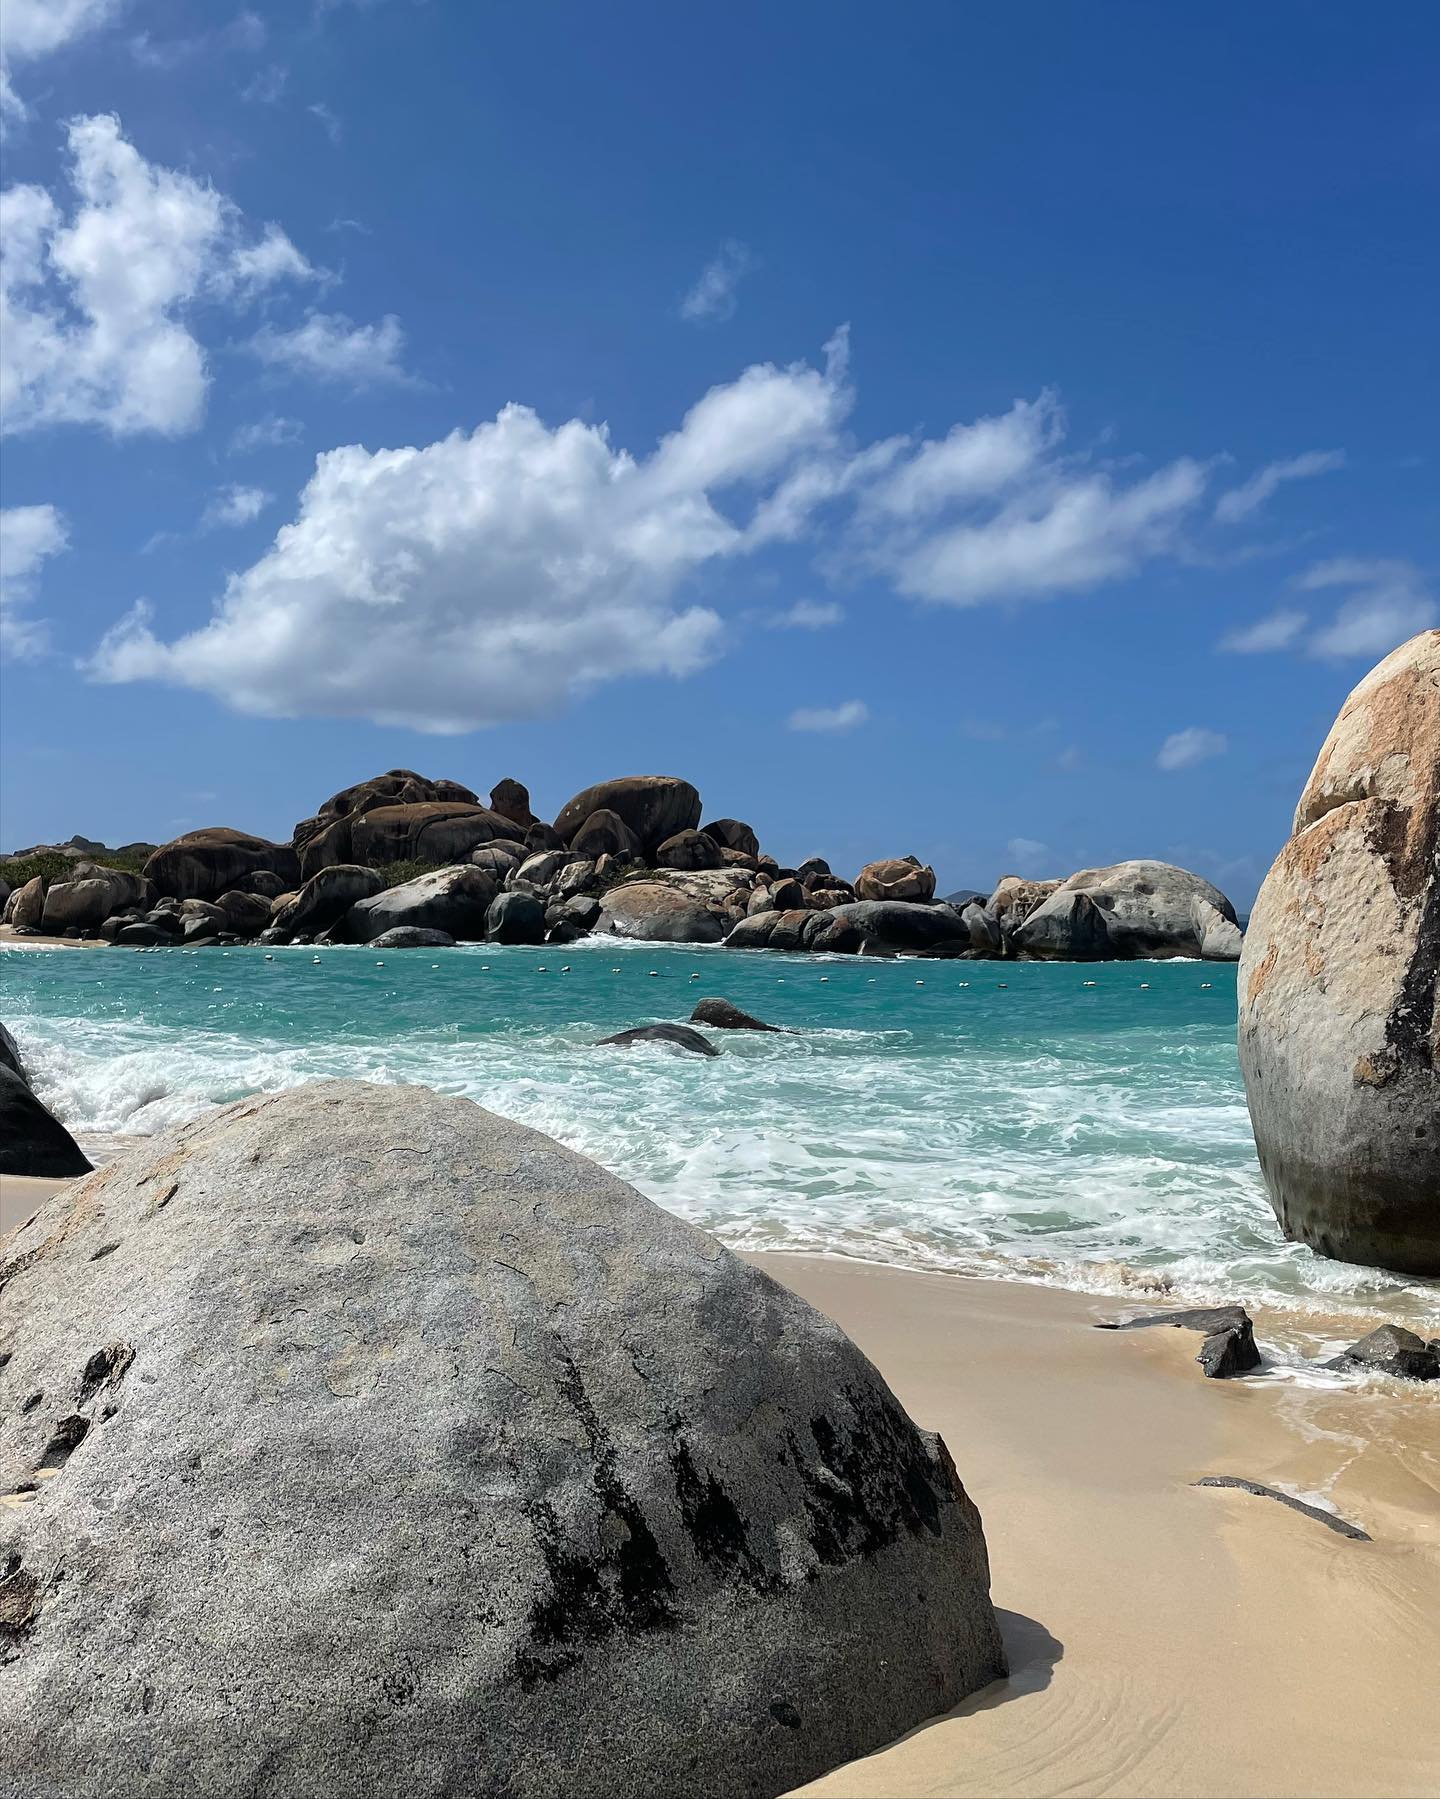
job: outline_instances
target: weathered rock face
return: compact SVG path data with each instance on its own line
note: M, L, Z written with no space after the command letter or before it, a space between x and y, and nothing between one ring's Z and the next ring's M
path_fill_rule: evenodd
M40 876L34 876L13 891L6 903L3 918L4 923L18 929L34 930L39 928L43 914L45 894L44 884Z
M396 769L353 785L334 795L323 804L315 817L298 822L293 833L293 845L301 857L302 871L307 878L321 867L352 860L349 827L340 825L340 821L351 819L379 806L444 801L478 804L478 796L466 787L448 780L432 781L410 770Z
M355 903L334 929L334 934L345 941L367 943L393 928L407 926L439 930L460 941L478 941L484 938L486 915L497 891L493 877L468 863L431 872Z
M6 1249L0 1280L0 1489L52 1472L25 1503L0 1509L6 1750L29 1790L77 1799L177 1799L244 1792L327 1799L405 1792L540 1799L580 1789L599 1798L747 1799L780 1793L892 1738L1004 1673L980 1520L941 1441L914 1428L873 1368L836 1326L717 1243L538 1133L423 1089L328 1082L214 1112L48 1204Z
M497 839L517 840L524 835L513 821L482 806L439 801L407 805L375 807L353 821L351 828L351 856L343 859L373 867L399 861L416 860L445 864L464 861L475 850Z
M527 857L526 846L522 843L504 839L497 839L492 842L472 852L468 859L472 864L491 875L499 886Z
M0 1058L0 1173L45 1178L60 1178L87 1173L92 1166L69 1133L34 1094L22 1071ZM0 1653L4 1647L4 1603L0 1597ZM0 1772L4 1767L3 1730L0 1726ZM0 1570L5 1566L3 1538L0 1534ZM9 1491L9 1484L0 1479L0 1491Z
M94 929L115 912L139 903L143 888L141 877L127 871L98 869L93 875L68 881L52 881L45 895L41 921L42 929L57 934L71 928Z
M255 935L267 927L271 917L271 901L261 896L241 890L232 890L220 895L216 903L227 919L226 929L243 937Z
M643 852L641 841L617 813L602 808L589 815L569 839L571 851L582 858L596 860L603 855L637 859Z
M567 803L555 820L555 830L568 844L592 813L603 810L615 813L649 852L677 832L698 827L702 807L697 790L688 782L669 776L636 776L601 782L583 791Z
M708 834L693 829L679 832L663 841L655 851L655 860L658 866L685 871L711 870L724 867L725 863L721 848Z
M544 906L535 894L522 890L514 890L500 894L492 903L487 913L486 934L490 940L503 944L538 944L544 941L546 927Z
M1015 948L1031 955L1063 959L1154 959L1203 955L1216 960L1237 960L1242 940L1232 903L1215 886L1189 871L1161 862L1138 860L1076 872L1007 932ZM1072 896L1082 894L1089 904L1080 906Z
M262 870L278 875L287 885L299 885L299 865L294 851L289 845L275 844L229 828L215 827L188 833L159 848L146 862L144 873L158 894L184 898L214 899L238 886L250 874Z
M946 905L891 901L856 901L821 910L789 910L762 913L742 919L725 939L729 947L816 951L830 953L856 953L866 941L897 950L923 954L969 947L970 931L957 911Z
M8 1068L29 1085L28 1080L16 1041L6 1026L0 1022L0 1065Z
M874 862L864 867L854 883L857 896L862 901L895 901L925 902L934 898L936 879L933 868L921 865L914 856Z
M1394 651L1350 694L1320 754L1296 811L1293 833L1266 878L1252 914L1239 969L1239 1051L1260 1161L1278 1219L1286 1233L1326 1255L1412 1274L1440 1276L1440 1005L1440 865L1440 631L1427 631Z
M509 819L519 827L522 832L526 831L537 822L531 807L528 789L519 781L506 777L496 784L490 795L490 809L500 815Z
M1061 883L1057 880L1033 880L1011 874L1000 879L985 905L985 910L996 922L1004 934L1009 935L1040 905L1056 891Z
M635 881L611 889L604 897L597 929L629 939L671 942L720 942L725 935L725 925L705 903L681 889L653 881Z
M444 948L455 946L455 940L450 934L438 930L409 926L399 926L383 932L380 936L371 940L370 948L383 949Z
M751 826L741 821L729 818L709 821L703 828L705 833L722 848L740 852L752 857L759 857L759 843L757 835Z
M340 864L321 869L271 915L271 923L280 930L291 933L302 931L313 933L331 928L356 904L383 891L384 881L377 871L356 865Z

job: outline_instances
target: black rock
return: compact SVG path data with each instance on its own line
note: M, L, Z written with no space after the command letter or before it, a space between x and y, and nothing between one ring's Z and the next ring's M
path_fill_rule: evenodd
M1222 1475L1204 1477L1190 1484L1196 1487L1237 1489L1253 1495L1272 1499L1304 1516L1322 1524L1338 1534L1351 1540L1372 1541L1367 1532L1345 1519L1269 1486L1243 1477Z
M486 933L489 940L502 944L539 944L545 939L545 915L543 903L534 893L516 889L500 894L490 905L486 920Z
M1367 1368L1401 1378L1424 1381L1440 1379L1440 1340L1428 1344L1416 1334L1398 1326L1386 1325L1377 1329L1355 1343L1327 1365L1339 1369Z
M368 947L374 949L441 948L453 947L456 941L453 936L443 930L414 926L395 926L370 941Z
M771 1026L741 1010L724 998L707 998L701 1000L692 1011L690 1022L694 1024L705 1024L714 1028L756 1031L783 1035L779 1027Z
M92 1166L63 1125L54 1117L33 1092L24 1077L7 1062L0 1062L0 1173L32 1177L61 1178L89 1173Z
M686 1026L663 1023L629 1029L599 1041L595 1047L631 1047L637 1043L658 1042L698 1055L714 1057L720 1052L700 1034Z
M28 1080L20 1056L17 1044L13 1036L4 1025L0 1023L0 1065L11 1070L28 1086Z
M1202 1331L1206 1337L1197 1360L1207 1378L1231 1378L1261 1367L1261 1358L1253 1336L1253 1322L1239 1304L1207 1308L1194 1308L1147 1315L1103 1324L1098 1328L1124 1330L1166 1326Z
M157 928L152 922L145 920L124 926L115 938L116 944L129 947L141 947L170 946L175 940L175 933Z

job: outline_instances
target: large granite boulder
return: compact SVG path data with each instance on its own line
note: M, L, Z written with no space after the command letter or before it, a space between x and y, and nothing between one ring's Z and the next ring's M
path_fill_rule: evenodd
M478 796L468 788L448 780L432 781L411 770L397 769L356 784L328 798L314 817L298 822L293 833L293 844L300 857L302 874L307 878L321 867L353 861L349 821L376 807L442 801L478 805Z
M651 880L629 882L610 889L604 896L596 930L635 940L694 943L718 943L725 937L726 925L705 901L678 887Z
M319 870L295 893L290 896L271 913L271 924L279 930L291 934L303 931L312 935L330 929L355 905L384 891L384 880L376 870L352 864L337 864Z
M519 1125L424 1089L330 1082L224 1107L49 1201L0 1254L0 1490L26 1495L0 1511L3 1743L18 1790L73 1799L179 1799L244 1793L298 1799L374 1799L374 1795L765 1799L869 1751L1004 1674L980 1519L942 1442L912 1425L874 1368L836 1326L761 1272L582 1157Z
M92 1166L69 1133L34 1093L21 1069L0 1058L0 1174L60 1179L89 1172ZM4 1612L3 1588L0 1584L0 1667L4 1667ZM4 1773L4 1722L0 1718L0 1773ZM0 1571L5 1567L4 1540L0 1538ZM8 1492L12 1484L0 1477L0 1491Z
M3 919L5 924L19 930L37 930L40 926L44 908L45 886L41 876L35 875L12 891L5 905Z
M344 860L372 867L413 860L444 864L465 861L474 850L498 839L518 841L524 834L514 821L481 806L454 801L437 801L371 808L352 822L350 833L351 855Z
M299 864L294 850L288 844L276 844L227 827L211 827L188 833L158 848L146 863L144 873L158 895L180 898L217 899L220 895L238 887L247 876L261 869L276 874L289 886L299 884Z
M753 857L759 857L759 843L757 834L749 824L730 818L708 821L703 828L705 833L723 849L727 849Z
M605 855L637 860L643 853L643 843L618 814L602 807L590 814L569 838L570 851L583 859L596 860Z
M1190 871L1158 861L1135 860L1074 873L1007 933L1014 948L1027 954L1051 959L1159 959L1202 956L1214 960L1238 960L1242 936L1232 904L1220 890ZM1082 895L1089 904L1078 904L1075 895Z
M1037 880L1015 875L1002 876L985 905L985 909L1006 937L1013 933L1033 911L1053 894L1061 884L1058 879Z
M478 941L484 939L487 913L498 889L492 875L467 863L432 871L355 903L333 929L335 937L354 943L368 943L384 933L401 926L440 930L459 941Z
M75 879L52 881L45 893L40 928L57 936L69 929L94 930L114 913L138 905L144 896L145 884L139 875L127 871L97 868L83 863L77 866Z
M943 903L926 904L898 901L855 901L820 910L786 910L760 913L743 919L726 938L727 947L815 951L819 953L857 953L867 941L897 951L924 954L969 949L970 931L958 911Z
M528 831L537 821L531 807L528 789L518 781L507 777L498 782L492 790L490 797L490 809L514 822L522 832Z
M605 810L615 813L638 839L647 853L676 833L699 826L702 805L697 790L688 782L669 776L635 776L598 783L572 798L556 817L554 829L567 844L594 812Z
M1276 1214L1286 1234L1326 1255L1415 1275L1440 1276L1440 1038L1440 631L1425 632L1393 651L1348 696L1296 807L1293 833L1265 879L1252 913L1239 969L1239 1051L1259 1157Z
M503 945L538 945L544 941L546 932L545 908L540 898L532 891L514 889L498 895L487 911L486 934L490 940Z
M16 1040L4 1024L0 1022L0 1065L8 1068L29 1085L28 1079Z
M914 856L875 861L863 867L855 883L855 892L860 901L890 901L927 902L935 896L936 878L933 868L921 865Z
M726 866L721 847L706 833L691 829L676 833L662 842L654 852L656 865L683 871L718 870Z

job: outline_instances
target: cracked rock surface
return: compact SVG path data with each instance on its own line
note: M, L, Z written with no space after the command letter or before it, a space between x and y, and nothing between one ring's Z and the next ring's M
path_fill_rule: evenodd
M410 1794L771 1795L880 1745L1003 1673L980 1520L940 1440L915 1429L871 1365L837 1327L721 1245L540 1134L429 1090L330 1081L217 1110L56 1197L0 1247L0 1784L63 1799Z

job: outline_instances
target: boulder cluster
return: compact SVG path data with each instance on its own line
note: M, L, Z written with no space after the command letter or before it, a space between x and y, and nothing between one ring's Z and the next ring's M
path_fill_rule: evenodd
M728 816L702 823L702 797L691 783L673 776L629 776L594 784L572 798L549 825L534 816L526 787L511 778L497 784L486 803L462 784L397 769L336 793L283 844L219 826L192 832L154 849L138 876L81 859L62 881L33 877L6 901L5 922L17 930L101 938L130 947L256 940L267 944L360 943L395 949L475 940L514 944L565 943L594 932L645 941L839 953L1094 959L1191 955L1234 960L1241 944L1234 910L1224 895L1194 874L1157 862L1128 862L1045 883L1005 877L989 898L936 899L934 870L910 856L878 860L845 880L818 856L791 867L764 853L752 826Z

